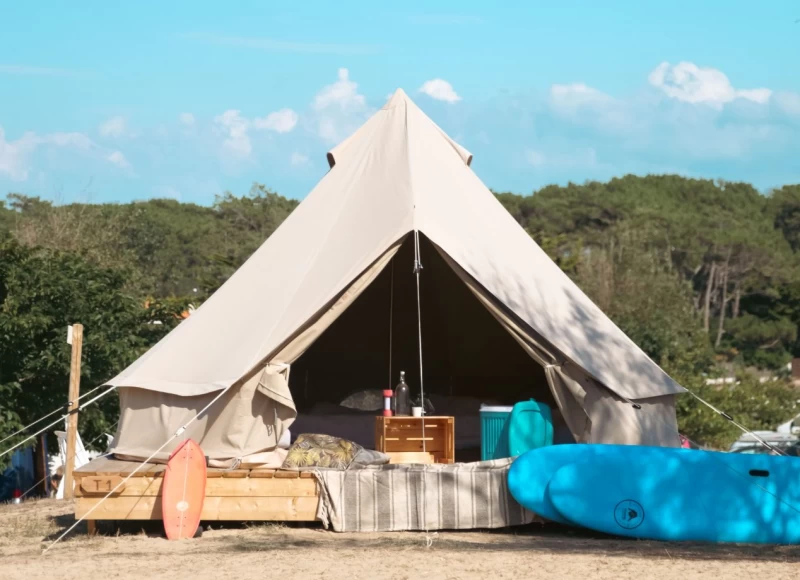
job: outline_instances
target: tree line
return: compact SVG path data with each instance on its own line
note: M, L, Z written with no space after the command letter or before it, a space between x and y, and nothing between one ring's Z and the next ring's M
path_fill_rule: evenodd
M785 379L790 358L800 355L800 185L786 186L764 195L748 184L664 176L627 176L609 181L546 187L527 196L496 192L497 198L549 255L626 333L675 378L753 428L770 428L800 412L798 394ZM180 323L189 304L201 305L299 204L257 184L244 196L223 193L209 207L161 199L124 204L56 204L37 198L11 193L0 205L0 438L64 402L69 365L66 325L79 321L85 325L83 384L91 387L109 379ZM701 443L724 448L738 435L735 428L702 408L690 397L679 397L679 422L684 433ZM112 428L118 412L116 399L111 397L82 414L82 437L87 441ZM736 374L739 384L721 387L707 385L709 376ZM758 375L778 378L762 382Z

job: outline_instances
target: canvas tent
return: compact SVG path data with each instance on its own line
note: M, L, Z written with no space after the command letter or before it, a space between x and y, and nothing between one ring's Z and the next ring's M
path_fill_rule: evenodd
M400 89L361 128L327 154L330 170L276 232L195 313L109 383L120 389L121 417L112 452L125 457L144 458L161 446L178 428L224 389L224 396L187 431L214 461L251 460L273 449L298 412L294 401L295 363L311 365L318 359L317 376L343 369L356 378L361 367L353 350L386 340L360 341L351 339L383 328L368 305L388 295L399 301L405 296L412 264L400 257L414 244L418 231L424 267L421 282L424 317L423 342L431 337L425 365L435 372L438 359L483 361L485 368L512 365L520 372L536 374L577 441L678 445L674 397L684 391L597 308L522 229L469 167L473 156L444 133ZM481 326L459 329L460 347L449 350L437 329L463 319L458 310L445 317L448 295L427 304L439 283L458 289ZM486 336L489 326L511 346L527 356L507 360L468 351L469 337ZM323 356L314 345L327 330L341 332L340 357ZM386 370L376 388L387 388Z

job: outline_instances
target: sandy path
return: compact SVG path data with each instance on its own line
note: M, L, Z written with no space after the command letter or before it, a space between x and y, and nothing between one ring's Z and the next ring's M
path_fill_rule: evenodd
M425 533L337 534L317 527L272 525L237 526L205 531L202 538L181 542L168 542L156 533L146 535L135 524L116 536L100 536L92 538L79 534L55 546L47 555L41 556L42 548L74 521L69 503L46 500L0 506L0 578L5 580L131 578L209 578L232 579L255 578L344 578L348 580L367 578L491 578L676 579L711 578L726 580L734 578L793 579L800 577L800 546L781 547L679 544L634 541L589 536L558 528L550 530L535 526L492 532L440 532L431 536L432 544L427 548Z

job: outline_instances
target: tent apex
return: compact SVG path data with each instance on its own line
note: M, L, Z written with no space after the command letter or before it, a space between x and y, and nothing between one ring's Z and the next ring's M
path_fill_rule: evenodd
M387 102L384 108L391 108L400 105L406 104L410 102L410 99L406 93L402 88L397 88L391 96Z

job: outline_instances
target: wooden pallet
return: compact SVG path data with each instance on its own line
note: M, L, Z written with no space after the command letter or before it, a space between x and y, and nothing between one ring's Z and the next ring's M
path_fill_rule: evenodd
M316 481L311 473L268 469L241 469L229 470L209 468L207 473L206 494L202 515L202 521L315 521L319 497ZM141 464L101 457L75 471L75 518L87 517L90 533L94 530L96 520L158 520L162 519L161 504L161 489L165 464L147 464L134 474L111 496L103 501L104 497Z

